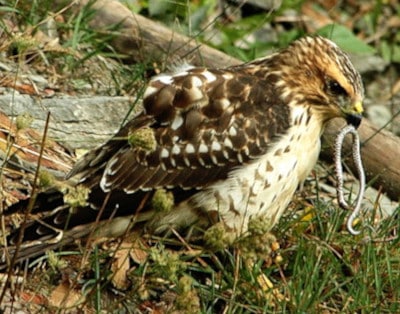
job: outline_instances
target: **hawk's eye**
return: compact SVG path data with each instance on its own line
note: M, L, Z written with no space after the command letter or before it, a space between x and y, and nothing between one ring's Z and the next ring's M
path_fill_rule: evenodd
M328 79L327 84L327 88L330 93L334 95L341 96L346 96L347 94L346 90L336 81L334 80Z

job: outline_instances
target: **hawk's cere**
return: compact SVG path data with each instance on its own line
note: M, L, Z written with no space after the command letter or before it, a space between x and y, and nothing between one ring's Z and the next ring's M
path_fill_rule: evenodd
M91 189L87 205L69 210L61 197L46 198L46 194L40 195L34 210L48 206L47 211L58 206L48 217L27 227L24 240L36 240L25 245L20 252L21 259L36 254L46 248L59 245L89 232L85 224L94 220L102 207L103 216L130 216L128 220L113 225L112 234L123 233L131 220L145 231L163 232L173 228L183 231L191 228L203 230L220 221L228 230L238 235L246 231L249 220L255 218L266 220L272 225L276 223L288 205L297 187L308 175L316 163L320 150L320 137L326 122L335 117L341 117L357 127L361 120L363 89L361 79L347 55L329 40L321 37L305 37L293 43L285 49L270 56L237 66L215 69L188 66L176 73L159 75L152 79L144 95L142 111L119 131L116 136L102 146L90 152L78 161L68 177L77 178L82 185ZM167 199L168 206L155 206L159 197ZM68 220L68 231L62 232Z

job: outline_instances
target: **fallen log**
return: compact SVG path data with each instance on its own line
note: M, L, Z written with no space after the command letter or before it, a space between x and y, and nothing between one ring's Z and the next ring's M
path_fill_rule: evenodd
M148 19L140 15L132 13L131 11L118 1L99 0L95 1L89 0L81 0L75 9L82 10L89 2L95 13L89 25L97 31L113 36L112 44L114 49L118 52L128 57L133 62L144 62L148 61L161 63L164 65L170 65L183 60L194 65L204 65L210 67L224 67L241 63L241 61L218 50L201 43L195 37L189 37L172 30L161 24ZM118 25L118 33L109 29L114 25Z
M400 139L392 133L385 130L381 130L377 127L373 125L366 119L364 119L358 131L361 139L361 151L362 159L366 175L367 181L371 183L375 188L384 192L393 200L398 201L400 196ZM328 162L332 162L334 151L334 144L335 138L338 132L345 123L338 119L330 123L324 133L323 138L326 144L321 154L322 158ZM351 138L350 136L345 139L343 150L343 154L347 156L351 156ZM357 173L352 161L348 158L348 165L353 173Z

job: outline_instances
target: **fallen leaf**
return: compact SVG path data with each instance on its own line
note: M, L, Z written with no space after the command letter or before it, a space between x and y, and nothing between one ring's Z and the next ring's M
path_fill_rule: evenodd
M131 246L130 244L124 246L123 243L120 248L116 251L114 255L114 259L111 265L112 276L111 280L113 285L118 289L124 290L128 288L129 284L129 281L127 277L127 272L130 267L130 262L129 258Z
M83 296L79 291L74 289L70 287L70 285L66 283L62 283L54 289L50 296L49 301L49 305L52 306L59 308L70 308L76 306L84 301L84 297Z
M133 240L135 241L131 248L130 252L130 256L134 262L140 265L145 263L148 258L149 253L149 249L146 245L141 239L137 238L139 239Z

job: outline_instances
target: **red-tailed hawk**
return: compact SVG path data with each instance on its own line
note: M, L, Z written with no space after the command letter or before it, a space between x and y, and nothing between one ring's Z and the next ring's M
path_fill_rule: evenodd
M176 73L159 75L151 80L144 95L143 110L104 145L90 152L78 161L68 177L77 178L81 184L91 189L86 205L69 210L60 195L49 193L40 195L33 211L56 209L47 217L27 225L24 238L25 245L19 254L21 259L87 234L91 230L85 225L96 219L101 207L102 219L111 215L133 217L134 225L150 232L162 232L172 228L182 230L191 228L204 229L220 221L228 230L238 235L245 232L250 218L262 219L274 225L284 212L297 188L315 166L320 150L320 137L326 122L335 117L341 117L357 127L361 120L363 89L361 79L347 55L329 40L321 37L306 37L292 43L289 47L270 56L237 66L215 69L188 66ZM158 195L170 196L174 204L161 210L153 204ZM112 231L124 232L128 224L120 219ZM63 231L67 222L69 231Z

